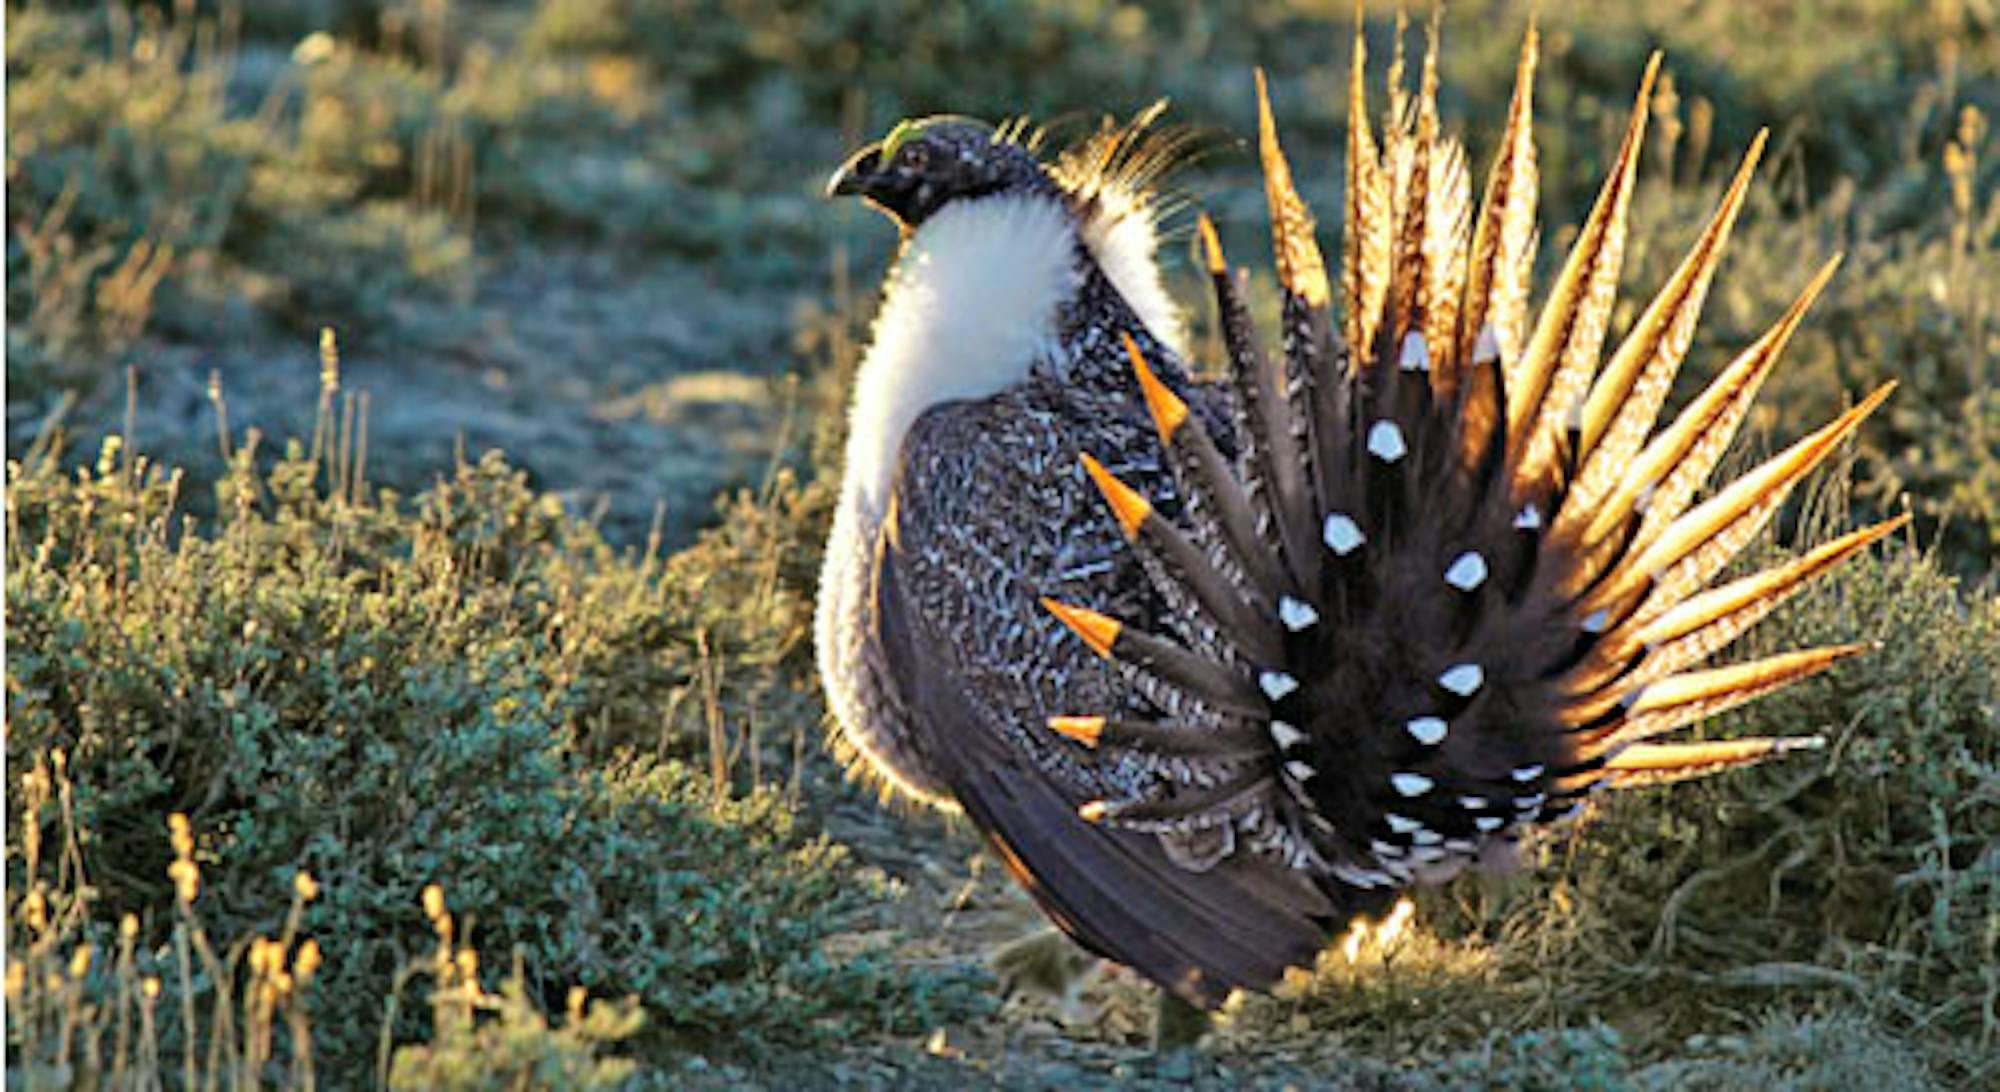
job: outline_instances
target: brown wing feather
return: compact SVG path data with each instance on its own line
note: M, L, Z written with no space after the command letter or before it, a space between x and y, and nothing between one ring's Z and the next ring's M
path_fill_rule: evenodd
M885 657L925 748L962 807L1012 873L1061 929L1094 952L1129 966L1194 1004L1214 1008L1234 989L1266 989L1281 979L1287 967L1310 965L1334 929L1359 908L1336 906L1298 874L1241 854L1206 872L1191 872L1170 861L1157 836L1091 824L1078 816L1081 798L1063 789L1008 743L981 698L949 659L950 642L939 639L901 590L898 551L885 544L878 571L877 614Z

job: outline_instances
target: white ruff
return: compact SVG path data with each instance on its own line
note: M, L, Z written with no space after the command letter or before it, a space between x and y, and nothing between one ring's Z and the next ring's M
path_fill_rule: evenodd
M1053 348L1055 308L1074 287L1070 215L1058 203L1044 199L1004 196L947 205L916 229L891 270L871 345L857 373L846 461L847 491L859 491L866 510L881 513L905 433L924 410L940 402L983 397L1025 380L1032 362Z
M1043 197L1002 196L948 204L915 231L891 271L870 347L857 374L846 459L847 489L860 491L868 509L881 511L905 433L923 410L941 402L986 396L1025 380L1033 361L1053 351L1055 310L1077 286L1071 251L1076 234L1072 215L1059 202ZM1106 202L1081 232L1086 246L1153 335L1178 350L1182 341L1179 313L1164 288L1155 259L1153 220L1143 212Z
M1033 365L1058 351L1055 323L1058 308L1077 288L1075 217L1063 203L1049 197L1000 196L947 204L909 237L889 276L872 341L856 375L844 479L824 562L815 623L819 666L831 709L845 739L865 756L885 787L949 809L950 802L896 734L871 715L861 648L870 628L873 549L904 440L912 424L927 409L942 402L985 397L1026 380ZM1087 248L1154 335L1179 350L1181 325L1154 263L1155 237L1151 218L1142 210L1100 201L1100 212L1081 232Z

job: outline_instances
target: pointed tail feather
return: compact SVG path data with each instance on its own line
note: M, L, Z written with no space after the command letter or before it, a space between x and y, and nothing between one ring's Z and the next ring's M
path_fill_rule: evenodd
M1822 736L1774 738L1763 737L1711 742L1669 744L1633 744L1605 763L1605 775L1613 788L1623 789L1656 786L1743 767L1795 752L1825 749L1826 741Z
M1400 41L1380 141L1367 116L1360 36L1349 103L1340 345L1311 214L1294 187L1261 74L1258 126L1285 324L1282 362L1268 362L1210 224L1200 228L1239 399L1242 461L1231 464L1129 343L1135 373L1185 502L1171 520L1094 460L1085 465L1154 583L1176 603L1161 632L1140 633L1073 604L1049 604L1155 702L1159 717L1057 717L1050 728L1093 754L1142 753L1173 774L1122 797L1083 802L1088 819L1109 830L1228 829L1240 854L1276 862L1344 890L1439 879L1527 827L1565 817L1589 791L1655 784L1737 767L1806 747L1810 741L1653 742L1662 734L1824 671L1865 647L1847 644L1707 670L1699 666L1804 585L1902 525L1896 520L1837 539L1795 560L1707 591L1708 582L1887 394L1887 387L1758 468L1695 503L1761 384L1833 268L1822 269L1779 322L1658 435L1648 439L1688 345L1765 139L1754 141L1700 239L1598 374L1617 286L1657 57L1649 64L1612 171L1532 329L1525 328L1537 171L1531 119L1537 36L1525 40L1506 130L1475 218L1460 148L1438 131L1434 40L1413 102L1401 85Z

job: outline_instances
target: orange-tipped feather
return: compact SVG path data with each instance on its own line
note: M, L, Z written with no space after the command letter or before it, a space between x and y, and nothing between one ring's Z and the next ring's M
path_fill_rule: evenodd
M1095 748L1099 742L1108 720L1102 716L1084 716L1062 715L1049 717L1046 724L1050 730L1085 746Z
M1131 362L1145 402L1163 445L1170 445L1176 432L1187 419L1189 411L1187 405L1157 378L1133 337L1127 332L1123 337L1123 342Z
M1075 633L1099 655L1108 658L1122 630L1122 624L1115 619L1087 608L1066 603L1047 597L1041 597L1041 605Z
M1154 509L1147 499L1111 474L1097 459L1086 453L1080 456L1084 467L1111 509L1126 539L1130 541L1138 537L1141 528Z

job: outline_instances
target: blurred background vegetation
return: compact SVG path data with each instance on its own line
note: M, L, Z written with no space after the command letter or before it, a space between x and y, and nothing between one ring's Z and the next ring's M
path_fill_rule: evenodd
M1032 1003L994 1012L981 946L1033 920L959 829L880 812L825 759L805 633L842 397L894 234L865 210L823 203L818 185L845 151L907 114L944 111L1086 123L1167 97L1209 150L1172 183L1218 218L1235 260L1263 267L1261 194L1240 141L1252 118L1250 68L1266 67L1300 181L1333 230L1351 18L1345 0L1114 3L1109 0L337 0L6 5L9 1070L48 1084L150 1071L187 1085L380 1078L408 1087L737 1086L742 1080L1063 1084L1176 1078L1141 1061L1143 990L1115 977L1093 989L1099 1020L1065 1035ZM1648 51L1667 50L1620 323L1669 272L1752 134L1770 125L1774 145L1709 305L1690 385L1755 336L1829 253L1849 256L1766 390L1747 448L1789 440L1883 378L1903 382L1843 471L1790 519L1786 542L1908 506L1918 531L1784 614L1763 641L1881 639L1876 658L1717 728L1830 732L1826 759L1620 803L1505 889L1467 883L1424 898L1416 936L1365 944L1280 999L1250 1002L1220 1032L1213 1057L1236 1084L1349 1081L1363 1087L1968 1087L2000 1076L2000 615L1992 570L2000 531L2000 14L1989 0L1541 3L1544 251L1563 247L1606 162ZM1504 112L1525 6L1461 1L1445 15L1444 110L1482 165ZM1368 5L1378 81L1394 37L1394 7ZM1193 302L1184 229L1165 256Z

